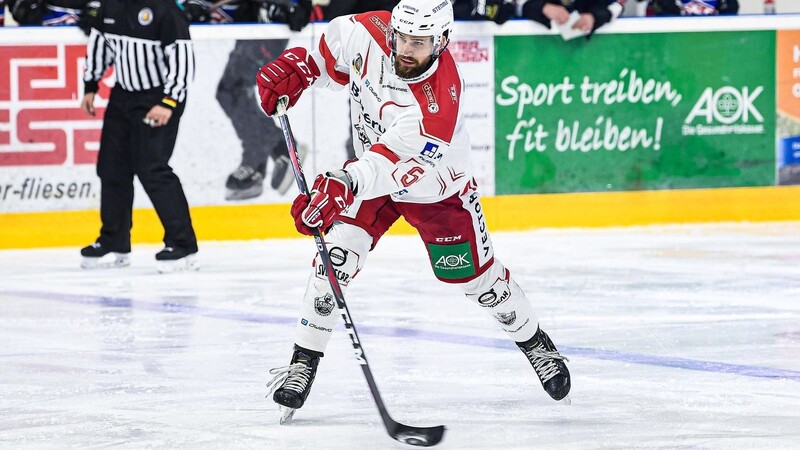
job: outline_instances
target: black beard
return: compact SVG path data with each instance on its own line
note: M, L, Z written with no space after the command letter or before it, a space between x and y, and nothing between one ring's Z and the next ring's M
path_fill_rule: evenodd
M430 63L422 65L411 67L406 67L400 64L399 59L395 53L394 58L394 66L395 74L399 77L403 79L412 79L417 77L421 75L430 67Z

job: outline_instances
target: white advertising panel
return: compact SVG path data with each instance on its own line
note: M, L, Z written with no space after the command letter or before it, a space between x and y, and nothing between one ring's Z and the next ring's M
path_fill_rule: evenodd
M85 38L74 28L34 28L23 30L2 30L0 49L0 213L96 209L99 205L100 181L94 173L103 114L114 78L112 69L101 84L95 105L99 116L90 118L79 109L83 91L82 73L85 57ZM275 161L282 152L282 134L277 123L260 112L254 79L259 66L277 57L287 46L314 47L326 24L313 24L301 33L291 33L281 26L244 26L228 25L191 27L196 57L196 78L190 88L171 165L182 181L190 206L242 203L289 203L298 192L293 185L273 188ZM464 32L449 48L462 69L467 84L464 115L471 135L476 177L485 196L494 193L493 43L491 34L473 35ZM305 152L304 169L309 180L318 172L339 167L353 152L347 148L349 135L348 90L313 89L305 94L289 114L298 146ZM264 193L249 200L226 200L225 179L244 159L266 161ZM150 202L138 182L134 207L150 207Z

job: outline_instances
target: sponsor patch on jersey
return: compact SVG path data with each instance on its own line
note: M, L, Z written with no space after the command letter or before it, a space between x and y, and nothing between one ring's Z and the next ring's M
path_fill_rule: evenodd
M435 162L443 157L443 154L438 152L440 146L431 142L427 142L420 154L424 162L428 162L433 165Z
M376 26L379 30L385 34L388 30L388 26L379 18L378 17L374 15L369 18L370 22Z
M153 11L149 8L145 6L138 14L138 22L143 26L147 26L153 22Z
M437 278L454 280L469 277L474 275L476 271L469 242L464 242L459 244L443 245L428 243L427 245L434 273Z
M439 109L431 84L426 82L424 83L422 88L428 103L427 110L432 114L436 114L439 110Z
M453 104L459 103L458 102L458 101L456 89L455 85L451 85L449 89L448 88Z
M352 63L352 66L354 70L357 74L361 75L361 71L363 66L363 61L361 53L357 54Z

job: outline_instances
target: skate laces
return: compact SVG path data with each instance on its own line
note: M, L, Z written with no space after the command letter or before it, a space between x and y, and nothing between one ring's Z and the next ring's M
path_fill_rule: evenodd
M238 180L245 180L253 175L255 171L252 167L245 165L240 165L231 175Z
M275 377L267 383L267 387L270 388L268 395L273 393L277 388L287 389L302 394L308 386L311 378L312 368L305 364L299 362L286 366L272 369L268 372Z
M561 370L555 362L556 360L565 361L569 361L567 357L562 356L558 351L551 351L538 347L533 347L529 349L526 348L522 350L528 358L537 374L543 383L545 383L555 376L561 373Z

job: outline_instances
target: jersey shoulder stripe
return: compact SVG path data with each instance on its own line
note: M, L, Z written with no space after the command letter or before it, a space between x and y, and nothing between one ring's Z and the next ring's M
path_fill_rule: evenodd
M320 37L319 48L319 53L323 56L325 63L325 68L327 73L332 80L340 85L346 85L349 81L349 74L336 70L336 59L333 55L326 41L325 33Z
M372 151L383 156L388 159L391 163L396 164L400 161L399 156L383 144L377 143L371 146L370 151Z
M391 14L389 11L374 11L355 15L354 20L362 25L384 52L388 56L391 52L387 45L386 40Z

